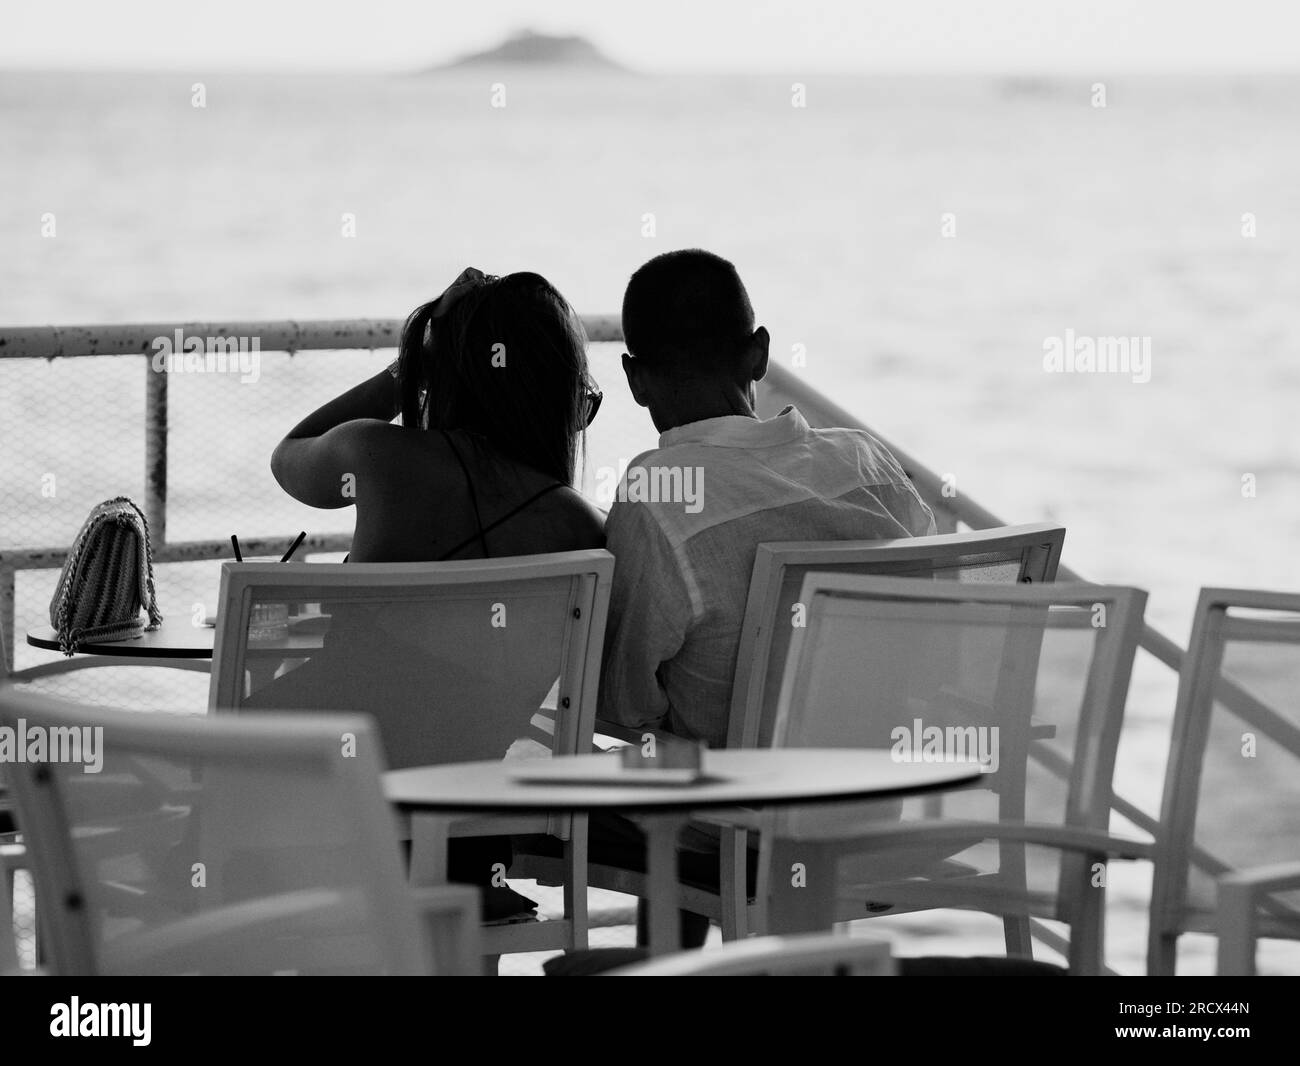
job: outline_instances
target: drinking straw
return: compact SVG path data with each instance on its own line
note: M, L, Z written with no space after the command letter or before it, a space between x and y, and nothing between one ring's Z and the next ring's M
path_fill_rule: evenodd
M280 562L285 562L289 560L292 555L303 541L306 535L306 531L301 531L281 559Z
M234 533L230 537L236 561L238 562L242 562L242 555L237 537Z

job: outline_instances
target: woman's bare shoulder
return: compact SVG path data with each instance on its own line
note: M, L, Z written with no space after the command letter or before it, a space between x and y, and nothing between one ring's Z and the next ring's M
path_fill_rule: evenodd
M442 435L418 431L396 424L373 420L359 420L347 425L358 461L369 467L367 472L380 474L384 483L401 492L416 487L443 489L453 480L464 482L464 477Z
M555 493L564 505L566 520L575 541L574 550L605 547L605 515L576 489L566 486Z

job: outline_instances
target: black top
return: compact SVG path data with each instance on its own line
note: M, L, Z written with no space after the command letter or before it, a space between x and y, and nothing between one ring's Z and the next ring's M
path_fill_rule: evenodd
M479 541L484 558L491 558L486 539L486 533L496 529L528 507L537 500L548 493L563 486L562 482L554 482L535 493L526 500L486 527L482 523L472 479L463 458L446 431L440 430L462 470L466 479L467 490L475 516L477 532L441 556L438 561L445 561L459 553L475 540Z

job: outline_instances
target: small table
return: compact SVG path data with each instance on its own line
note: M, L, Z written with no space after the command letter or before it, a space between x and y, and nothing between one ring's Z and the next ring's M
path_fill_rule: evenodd
M102 641L82 641L76 653L143 659L211 659L214 651L215 629L211 623L193 625L187 617L173 617L164 620L156 630L146 631L137 637ZM313 615L303 620L301 631L294 632L300 622L290 618L288 635L282 639L249 644L246 653L250 658L278 656L283 657L285 653L318 651L322 647L321 620L324 616ZM60 650L56 630L50 626L37 626L27 632L27 643L34 647L56 651Z
M901 763L884 750L786 748L709 751L705 755L705 780L689 785L580 785L523 783L512 776L527 765L519 762L486 761L404 769L385 773L384 790L391 804L412 817L413 844L421 837L440 839L439 824L449 814L589 813L606 809L641 816L647 836L647 871L651 954L661 954L681 947L677 918L676 849L677 834L692 812L739 807L770 807L899 797L955 788L982 776L976 762ZM602 755L576 755L549 760L550 765L608 758ZM422 877L417 847L413 854L412 875L418 882ZM420 819L432 820L432 832L416 832Z
M147 631L138 637L105 641L83 641L78 649L78 653L135 658L168 659L212 659L215 629L207 625L193 625L187 616L165 618L157 630ZM34 647L60 652L56 630L50 626L37 626L27 632L27 643Z
M209 673L214 652L215 628L211 623L192 624L190 615L177 614L164 619L157 629L143 632L139 637L112 640L80 642L76 655L115 657L127 660L119 665L163 667ZM270 680L281 662L300 653L304 658L323 647L319 616L310 616L311 623L295 632L295 620L291 618L288 635L284 639L249 644L246 651L247 666L255 688ZM60 648L56 630L50 626L37 626L27 632L27 643L33 647L59 652ZM44 669L57 672L65 667L49 664Z

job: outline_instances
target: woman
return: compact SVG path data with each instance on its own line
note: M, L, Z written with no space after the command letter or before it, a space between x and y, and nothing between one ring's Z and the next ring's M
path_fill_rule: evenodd
M492 278L470 267L439 298L416 309L405 325L396 361L387 369L328 403L299 423L273 452L272 471L280 485L297 500L314 507L357 507L352 562L464 559L564 551L604 546L603 516L572 487L580 442L601 398L588 381L583 326L562 296L542 277L527 272ZM403 425L391 422L400 411Z
M278 483L293 497L313 507L356 506L355 532L349 559L354 562L408 562L512 556L596 548L604 545L603 516L573 488L578 451L601 398L588 379L584 331L572 308L545 279L531 272L492 277L470 268L436 299L416 309L405 324L398 357L389 368L336 398L300 422L276 448L271 466ZM323 654L253 694L245 706L360 710L387 702L405 677L435 677L440 664L418 662L423 653L415 643L403 640L406 619L398 607L365 612L335 604ZM448 876L484 888L485 915L499 918L531 908L532 902L504 887L488 889L494 865L511 861L508 839L452 840ZM418 715L400 715L384 734L390 766L411 765L402 740L422 728Z

